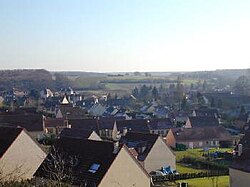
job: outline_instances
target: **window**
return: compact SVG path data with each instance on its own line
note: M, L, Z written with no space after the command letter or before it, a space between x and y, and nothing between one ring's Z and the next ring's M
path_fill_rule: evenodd
M88 171L88 172L95 173L96 173L100 166L100 164L99 164L93 163L95 164L92 164L89 170Z

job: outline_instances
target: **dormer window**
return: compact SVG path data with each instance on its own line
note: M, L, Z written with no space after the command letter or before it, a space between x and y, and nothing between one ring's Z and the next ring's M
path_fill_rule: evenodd
M100 167L100 164L99 164L93 163L95 164L92 164L89 170L87 171L91 173L96 173Z

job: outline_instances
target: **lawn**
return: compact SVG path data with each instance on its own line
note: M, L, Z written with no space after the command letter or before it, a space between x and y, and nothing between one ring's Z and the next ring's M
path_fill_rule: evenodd
M196 173L205 172L208 170L197 169L191 168L193 167L182 165L184 164L177 163L176 166L176 170L180 173Z
M193 173L206 172L209 170L205 169L198 169L186 164L186 166L184 163L180 163L181 160L185 157L191 157L202 160L205 159L202 155L203 155L204 151L201 149L188 149L185 151L177 151L175 152L176 156L176 160L177 164L176 163L176 168L179 173ZM223 152L227 151L229 152L233 150L229 149L221 148L219 149L210 149L209 152L210 153L217 151L219 151ZM231 163L228 163L228 161L225 161L216 159L217 160L211 160L211 162L218 163L218 162L222 163L222 162L226 164L226 165Z
M176 181L176 183L181 182L187 182L189 187L228 187L229 185L229 176L218 176L220 177L200 178L192 179L188 179L184 180Z
M181 160L184 156L188 157L203 158L202 156L204 152L203 149L188 149L185 151L177 151L175 152L176 156L176 160L177 162ZM223 152L227 151L229 152L233 150L230 148L223 148L215 149L217 148L213 148L209 149L210 154L211 153L217 151Z
M180 180L173 182L164 182L157 184L159 185L169 187L177 187L180 182L186 182L188 183L188 187L229 187L229 176L221 176L217 177L213 177L207 178L209 177L203 178L198 178L192 179Z

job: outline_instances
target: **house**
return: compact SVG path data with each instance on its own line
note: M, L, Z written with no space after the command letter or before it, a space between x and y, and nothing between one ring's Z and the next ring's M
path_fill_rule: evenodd
M63 98L59 96L54 96L52 97L48 97L45 101L43 105L43 111L51 115L55 115L55 112L57 111L55 111L57 107L61 105L61 101Z
M183 111L176 113L174 117L175 121L177 124L181 124L181 125L186 123L187 122L190 115L190 112L186 112Z
M235 121L234 122L234 126L239 129L241 129L241 130L245 128L250 121L250 112L245 112L247 113L239 114L239 115Z
M212 117L207 117L201 116L203 117L189 117L186 123L185 122L184 128L191 128L202 127L206 127L219 126L219 122L218 118Z
M82 95L78 93L74 93L73 95L69 95L68 97L71 102L75 104L78 102L81 102L83 100L83 96Z
M156 107L153 113L153 115L157 117L158 118L168 118L169 116L169 108L166 106L160 106Z
M74 119L74 118L78 119L81 118L85 118L86 116L87 111L79 107L75 107L69 104L62 104L64 105L60 105L60 106L56 113L56 118L70 119Z
M43 123L44 133L47 134L53 134L57 135L58 134L65 128L70 127L67 120L66 120L62 118L48 118L44 117L43 119Z
M238 151L237 155L229 169L230 181L230 187L248 187L250 183L250 131L248 130L243 138L241 142L243 144L239 144L238 147Z
M68 88L62 88L60 91L61 95L73 95L74 94L74 90L70 87L66 87Z
M188 148L197 148L218 147L227 147L232 146L233 142L233 139L229 132L223 127L221 126L215 126L211 127L204 127L188 128L180 129L176 131L172 130L168 132L174 134L175 142L178 144L182 144L186 146ZM172 146L174 144L174 140L170 133L166 139L167 142L171 142ZM173 139L168 139L171 138Z
M39 146L29 135L27 131L23 128L19 127L14 127L0 126L0 165L1 177L5 180L22 180L31 179L38 168L43 161L46 157L46 154Z
M137 156L136 156L138 160L142 165L148 173L162 168L163 167L169 166L173 169L176 169L176 160L175 155L172 151L166 144L162 137L158 135L146 133L131 132L127 132L126 135L121 138L121 143L122 143L126 144L129 149L133 149L134 155L133 153L134 156L137 151Z
M165 141L166 139L166 143L169 147L173 148L176 148L176 140L175 136L176 132L177 132L181 129L179 128L171 128L173 129L169 129L166 136Z
M52 97L53 95L53 93L50 89L46 88L47 89L42 89L44 90L40 91L40 97L45 100L49 97Z
M114 137L119 137L120 133L123 133L123 131L130 131L139 132L150 133L149 126L149 121L147 120L142 119L128 120L117 120L114 118L100 118L99 123L99 133L102 138L112 139Z
M36 112L36 110L32 108L27 108L25 109L18 109L14 111L9 111L7 110L0 113L0 123L3 123L8 126L20 126L26 129L32 137L36 138L43 133L43 118L42 114Z
M102 141L102 140L99 136L95 131L81 129L73 128L75 129L69 128L64 128L58 136L58 138L71 138L87 140L91 140Z
M213 109L205 107L202 107L193 111L193 116L202 117L210 117L219 118L219 113L217 109Z
M88 111L91 115L96 116L102 116L106 110L104 106L103 106L99 103L97 103L93 105Z
M69 126L73 129L82 129L90 131L94 131L98 133L99 135L99 126L98 119L69 119L68 122Z
M166 136L169 129L173 127L173 125L170 119L171 118L167 118L163 119L156 119L148 120L149 122L150 133L154 134L158 134L164 137Z
M1 95L0 97L0 106L2 106L4 101L4 99Z
M61 103L63 105L67 105L71 102L69 102L69 98L65 95L62 100Z
M57 140L54 146L56 148L48 156L37 171L35 175L38 180L48 179L55 180L55 175L58 174L58 167L55 167L59 164L67 164L67 169L62 171L63 175L67 177L73 185L78 186L95 187L115 187L119 186L124 187L132 186L145 187L150 187L151 183L150 177L144 169L132 155L125 145L120 147L116 144L108 142L76 139L62 138ZM55 162L56 155L62 155L60 158L64 161L62 162Z

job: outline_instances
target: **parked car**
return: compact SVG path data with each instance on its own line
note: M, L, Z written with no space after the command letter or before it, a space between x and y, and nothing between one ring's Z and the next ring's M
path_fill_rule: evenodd
M152 176L165 176L167 174L165 174L161 171L155 170L157 171L151 171L149 174Z

